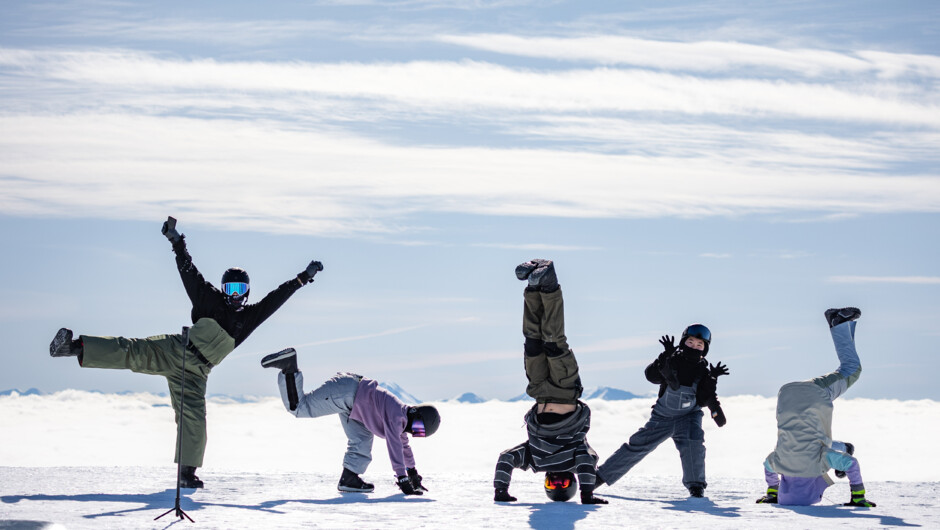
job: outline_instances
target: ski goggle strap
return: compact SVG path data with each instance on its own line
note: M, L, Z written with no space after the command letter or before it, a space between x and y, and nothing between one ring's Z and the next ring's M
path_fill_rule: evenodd
M423 420L419 418L415 418L412 422L411 429L412 435L416 437L426 437L426 428Z
M546 475L545 486L546 489L553 490L557 488L566 489L571 486L571 479L567 477L552 476Z
M694 337L702 339L706 342L710 342L711 338L711 334L709 329L705 326L701 324L695 324L688 327L686 333L686 337Z
M226 295L231 296L241 296L245 295L249 291L249 287L248 283L240 282L231 282L222 284L223 290Z

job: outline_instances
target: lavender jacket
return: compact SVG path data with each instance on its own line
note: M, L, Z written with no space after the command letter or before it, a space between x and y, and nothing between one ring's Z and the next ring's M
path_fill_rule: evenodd
M824 491L833 483L827 474L814 477L796 477L778 474L765 468L765 479L769 487L778 487L778 503L782 505L789 505L808 506L821 502Z
M393 469L397 476L402 476L407 474L406 468L415 468L415 462L405 429L408 425L407 411L409 407L383 388L379 387L377 381L364 377L360 382L354 401L350 419L361 422L371 433L386 440L389 457Z

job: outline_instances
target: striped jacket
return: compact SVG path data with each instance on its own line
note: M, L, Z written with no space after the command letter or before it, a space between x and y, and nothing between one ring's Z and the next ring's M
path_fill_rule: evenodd
M599 457L587 442L586 435L590 428L590 408L584 403L579 401L574 414L557 423L547 424L539 424L536 411L537 405L533 406L525 416L528 433L528 441L502 452L497 463L493 487L508 489L513 469L531 469L535 472L552 472L573 471L577 473L581 491L593 491L596 479L596 464Z

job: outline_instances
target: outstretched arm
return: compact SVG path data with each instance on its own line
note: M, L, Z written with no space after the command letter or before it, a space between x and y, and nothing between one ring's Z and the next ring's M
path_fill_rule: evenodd
M299 273L296 277L283 283L278 287L266 295L259 303L255 305L256 317L256 326L269 317L282 305L286 302L288 298L302 286L312 282L316 273L323 270L323 266L321 262L317 261L311 261L307 268Z
M513 470L517 468L523 468L529 460L528 450L528 441L502 452L499 457L496 467L494 481L494 487L497 489L508 489L510 483Z
M205 280L193 263L185 242L185 235L180 234L176 229L176 218L169 217L163 225L161 231L166 238L171 242L176 258L177 268L186 291L194 307L202 304L206 297L222 295L211 283Z

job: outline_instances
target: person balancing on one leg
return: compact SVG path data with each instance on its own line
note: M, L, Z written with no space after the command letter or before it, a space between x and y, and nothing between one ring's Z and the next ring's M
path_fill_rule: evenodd
M195 469L202 466L206 444L206 406L205 402L207 379L211 369L217 365L302 286L313 281L314 274L324 269L320 261L313 261L295 277L283 283L256 304L248 304L249 276L242 268L230 268L223 274L221 291L204 279L193 263L185 243L185 237L175 229L176 220L171 217L163 224L162 232L172 244L178 270L187 294L192 302L191 319L194 324L189 331L189 343L184 345L180 334L159 335L141 339L81 335L74 339L72 330L65 328L59 330L49 346L52 357L75 357L82 368L128 369L135 372L164 376L167 380L178 427L180 422L181 368L186 371L181 435L175 447L181 447L181 454L176 454L174 461L181 464L181 488L202 488L204 484L195 474ZM181 367L185 347L190 352L185 357L186 367Z
M348 373L339 373L308 394L303 392L303 374L298 368L296 352L292 347L262 358L262 367L279 369L278 384L285 408L297 418L315 418L334 414L338 415L348 441L338 488L340 492L359 492L366 493L374 491L374 485L363 481L359 475L365 472L372 459L371 453L374 436L385 438L390 461L396 476L396 484L405 495L422 495L427 489L422 482L407 435L415 437L426 437L436 433L440 424L440 416L436 408L430 405L407 406L386 390L378 386L377 381Z
M778 392L776 415L778 428L778 439L775 449L763 463L768 491L756 502L789 505L812 505L821 501L823 493L833 482L827 473L831 467L839 478L849 477L851 498L845 506L874 507L874 503L865 498L866 493L857 459L853 456L854 448L853 444L832 440L832 422L833 402L860 378L861 366L855 346L855 328L862 311L852 306L824 311L840 364L836 371L807 381L793 382L783 385Z
M726 419L717 397L717 377L728 374L727 367L719 363L713 367L703 359L709 351L711 331L702 324L692 324L684 330L677 350L672 336L663 336L660 341L665 350L646 368L645 375L650 382L660 385L659 396L653 408L650 420L598 468L598 484L613 484L668 438L672 438L679 452L683 471L682 481L692 497L703 497L706 486L704 432L702 428L702 406L708 407L718 427L726 425Z
M590 428L590 408L578 399L583 392L577 362L565 336L563 299L552 261L537 259L520 264L516 269L517 278L529 281L524 293L523 332L525 337L524 350L524 364L528 382L526 393L537 401L525 416L528 434L528 441L501 453L496 466L494 481L495 492L494 501L509 502L518 500L508 493L513 468L546 472L546 490L552 500L566 500L573 496L577 483L572 472L576 472L580 483L581 503L586 504L608 504L606 500L593 496L597 455L587 442L586 435Z

